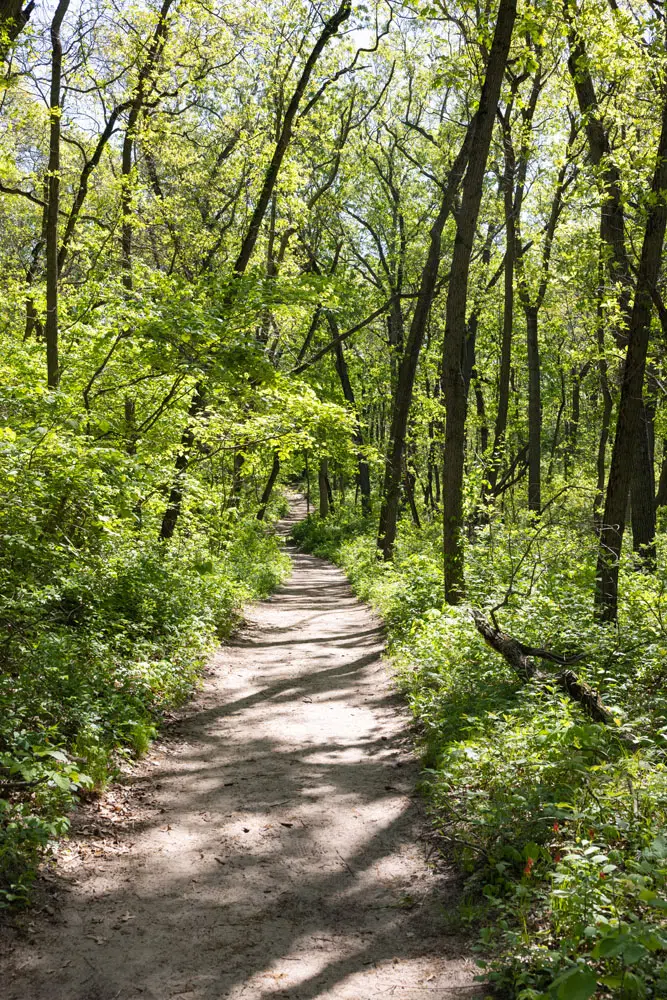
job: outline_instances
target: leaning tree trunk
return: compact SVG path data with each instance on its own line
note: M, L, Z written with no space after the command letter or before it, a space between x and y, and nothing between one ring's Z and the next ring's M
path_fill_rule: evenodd
M281 464L278 452L276 452L273 458L272 467L266 484L260 500L260 505L256 516L259 521L263 520L269 502L279 473Z
M387 450L377 542L385 561L392 558L397 526L402 472L409 415L419 358L426 332L429 314L435 293L439 268L442 233L452 208L465 169L475 133L476 115L469 124L463 143L451 169L443 193L439 213L431 228L428 255L422 271L419 292L405 347L400 360L393 403L389 445Z
M656 530L655 481L652 440L653 431L652 411L650 405L642 401L640 405L639 428L635 453L631 484L631 512L633 543L633 548L646 570L655 570L657 563L656 544L655 540Z
M0 59L5 59L11 47L25 27L35 6L35 0L31 0L24 7L23 0L0 0Z
M457 604L464 594L463 511L463 482L466 414L466 393L461 368L466 329L466 313L469 269L476 226L481 200L483 183L496 113L516 15L516 0L501 0L484 83L477 112L474 140L462 189L461 205L459 210L447 301L445 336L442 367L442 382L446 413L445 440L443 471L443 542L445 597L449 604Z

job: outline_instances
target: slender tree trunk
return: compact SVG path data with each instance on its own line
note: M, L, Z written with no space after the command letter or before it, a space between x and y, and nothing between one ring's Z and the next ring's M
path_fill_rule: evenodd
M336 12L325 23L323 29L307 59L284 116L282 125L271 161L267 169L249 226L233 269L236 276L244 274L255 247L265 215L276 184L281 165L292 138L295 119L314 68L329 40L336 34L343 23L349 18L352 11L352 0L343 0Z
M271 471L260 500L260 505L257 514L257 519L261 521L265 517L266 510L272 494L274 486L280 470L280 459L277 451L274 455Z
M243 453L239 449L235 449L233 456L233 460L232 479L230 501L230 506L235 507L239 506L241 497L242 477L242 471L245 460Z
M606 477L606 450L609 437L613 407L613 399L609 383L608 370L608 364L605 355L605 339L603 309L604 281L604 265L601 255L599 266L599 276L597 314L598 373L603 406L596 466L597 470L597 478L596 493L593 512L596 529L599 533L601 527L604 502L604 493Z
M455 197L467 163L476 127L476 116L469 124L462 146L449 173L441 202L439 213L431 229L427 259L422 271L419 292L405 347L400 361L394 398L389 444L387 452L378 533L378 545L385 560L391 559L396 535L400 495L400 488L407 427L419 357L427 326L429 314L435 293L439 268L442 232L453 206Z
M491 138L516 15L516 0L501 0L484 83L477 113L474 140L462 189L461 205L457 217L457 225L447 301L442 370L443 393L446 409L445 443L443 469L443 542L445 597L449 604L457 604L464 594L463 507L463 479L465 446L466 396L461 364L465 334L469 268Z
M357 483L361 496L362 513L369 514L371 505L371 495L370 472L369 466L363 455L364 442L358 417L357 418L353 435L353 440L357 453ZM349 376L349 372L342 342L337 342L335 348L335 363L344 397L349 406L356 412L356 401ZM328 314L328 319L332 340L339 336L339 331L335 318Z
M128 121L123 138L121 162L121 261L123 286L128 290L132 290L132 251L133 231L132 227L133 201L133 155L135 144L137 127L147 99L153 85L153 77L155 73L167 39L167 17L174 0L163 0L157 22L146 57L139 71L136 85L129 109Z
M541 375L538 330L538 308L534 305L524 306L527 330L527 351L529 388L528 409L528 502L529 510L539 514L541 508L541 433L542 423L541 400Z
M655 504L656 508L662 507L667 505L667 438L664 438L662 444L662 455L661 468L657 492L655 499Z
M570 464L574 462L577 456L581 403L581 383L584 376L588 371L590 366L587 364L580 370L573 368L571 372L572 385L570 415L567 421L565 430L566 444L564 456L564 475L569 476Z
M134 399L130 397L126 397L124 401L124 431L126 452L130 455L136 454L137 448L136 404Z
M71 0L59 0L50 28L51 46L52 51L49 118L50 122L49 139L48 186L45 234L46 246L46 313L45 332L48 388L57 389L60 380L59 351L58 288L59 281L58 258L58 230L60 182L61 100L62 56L61 27Z
M416 505L414 489L415 485L415 475L406 465L405 476L405 489L413 523L418 529L421 529L421 524L417 507Z
M627 502L633 466L633 457L641 424L644 378L649 340L653 290L660 270L667 220L667 208L662 194L667 186L667 99L663 98L661 131L652 183L652 199L649 204L628 336L628 345L622 379L619 407L602 523L598 556L595 601L599 617L604 621L613 621L617 618L619 562L625 526Z
M503 197L506 239L504 270L504 287L503 320L498 387L498 406L495 424L493 449L487 476L491 493L497 482L507 426L509 402L511 358L514 312L514 274L516 255L516 241L514 207L514 181L515 167L512 143L506 141L504 145L505 165L503 176Z
M192 421L204 411L205 405L202 386L198 384L195 388L189 410L189 421L181 436L181 446L175 462L175 474L173 483L171 488L167 507L163 516L160 532L160 539L166 541L173 537L178 519L181 513L185 474L188 468L190 453L194 445L195 437L192 425Z
M325 458L320 460L318 468L319 511L319 515L322 519L328 516L330 507L328 475L328 460Z
M656 528L655 483L652 442L653 432L653 414L649 404L641 402L637 440L631 486L631 505L633 548L641 560L645 569L654 570L657 564L656 545L655 540Z

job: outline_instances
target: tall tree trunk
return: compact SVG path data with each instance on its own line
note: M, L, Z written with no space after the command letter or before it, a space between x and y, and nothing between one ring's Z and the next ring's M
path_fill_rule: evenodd
M527 330L527 352L529 389L528 398L528 509L538 514L541 510L541 433L542 423L541 400L541 376L538 331L538 307L534 305L524 305Z
M511 142L504 141L505 164L503 175L503 199L506 239L504 267L504 286L503 319L498 387L498 406L495 424L493 448L487 476L491 493L497 481L507 428L509 401L512 340L514 316L514 275L516 255L516 242L514 204L514 179L515 171L514 152Z
M441 238L465 169L475 133L476 115L469 124L463 143L451 169L443 193L439 213L431 228L428 255L422 271L418 296L404 351L400 361L394 398L389 443L386 460L378 532L378 545L385 560L391 559L396 535L405 442L412 396L419 358L426 331L430 309L434 298L440 261Z
M60 380L59 359L58 296L59 273L58 264L58 234L60 173L61 112L62 46L60 31L71 0L60 0L50 26L51 47L52 51L49 118L50 122L49 137L48 186L45 232L46 250L46 313L45 332L48 388L57 389Z
M336 34L343 23L349 18L352 11L352 0L343 0L336 12L325 23L323 29L307 59L285 113L272 158L265 174L264 180L244 239L233 269L236 276L244 274L254 250L266 212L276 184L281 165L292 138L295 119L314 68L329 40Z
M584 40L576 31L571 0L566 0L565 11L570 27L570 54L568 66L584 121L590 157L599 177L601 196L601 212L600 233L601 241L607 249L606 267L612 287L618 286L621 322L615 326L614 335L618 346L623 347L627 341L629 329L633 322L630 306L631 292L633 282L626 247L624 201L620 171L612 155L610 139L599 108ZM638 480L632 491L643 506L642 494L654 473L647 467L647 454L642 442L637 440L629 474ZM616 616L616 584L609 580L602 586L610 586L614 592L607 595L610 603L596 590L596 599L603 618ZM605 484L600 481L600 471L604 469L604 455L598 455L598 487L601 492ZM640 420L635 421L633 413L632 422L638 435L640 432ZM642 519L642 533L649 529L649 519ZM648 543L649 551L654 550L654 536Z
M458 604L464 593L464 558L462 528L466 406L465 388L461 367L466 328L466 311L470 262L492 132L516 16L516 0L501 0L492 44L476 117L474 141L463 183L461 205L457 217L457 227L447 300L445 333L442 368L442 383L446 412L445 441L443 471L443 542L445 597L449 604Z
M649 341L653 291L659 274L667 220L667 209L663 194L667 184L667 99L663 95L662 121L647 217L628 336L628 344L621 386L621 393L598 552L595 604L601 621L613 621L617 618L619 561L625 525L627 502L633 465L633 456L640 428L643 402L643 387Z

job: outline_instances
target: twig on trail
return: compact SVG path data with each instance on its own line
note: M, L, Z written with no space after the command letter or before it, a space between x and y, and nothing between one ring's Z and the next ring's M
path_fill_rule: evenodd
M352 876L356 876L354 871L349 864L338 850L336 848L336 853L339 858Z

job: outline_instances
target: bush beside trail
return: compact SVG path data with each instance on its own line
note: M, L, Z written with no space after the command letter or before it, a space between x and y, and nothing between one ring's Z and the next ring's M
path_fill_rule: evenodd
M27 902L39 861L51 843L69 830L68 812L79 796L100 790L124 760L143 752L157 732L164 712L183 702L197 685L204 659L215 643L228 636L239 621L244 603L269 593L286 573L288 562L275 536L265 531L252 515L238 517L215 542L196 526L171 546L139 536L127 522L111 518L106 496L89 491L82 475L70 484L70 503L76 509L87 503L87 525L73 541L60 526L45 537L44 526L52 511L34 503L4 511L6 524L13 525L14 533L5 535L0 570L3 580L0 620L4 634L0 650L0 908ZM7 505L13 498L9 491L4 494Z
M357 593L383 614L397 675L416 719L424 764L423 784L434 825L449 856L455 855L467 881L458 919L479 930L479 960L500 995L528 1000L567 1000L592 997L637 998L664 996L667 991L667 837L667 696L663 682L667 639L662 626L667 599L658 579L636 572L629 561L623 569L623 606L618 629L595 623L590 597L596 543L577 528L583 521L576 507L563 504L537 528L530 518L508 525L494 519L480 528L469 550L469 602L485 609L506 601L497 614L503 627L529 644L581 655L576 670L612 708L617 728L593 723L555 684L522 683L478 634L468 608L444 605L439 556L440 528L436 521L418 530L403 522L393 563L378 560L373 523L345 507L324 520L314 516L294 528L294 538L307 550L335 561L345 569ZM633 753L616 732L631 732L639 748Z

